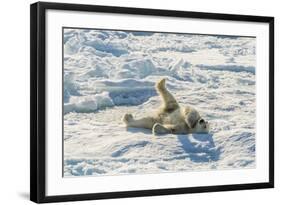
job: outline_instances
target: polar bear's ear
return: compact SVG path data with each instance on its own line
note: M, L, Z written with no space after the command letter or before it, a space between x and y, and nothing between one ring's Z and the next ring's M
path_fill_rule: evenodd
M186 117L186 121L187 125L191 128L194 128L197 122L200 117L199 113L195 110L190 111L189 113L187 113Z

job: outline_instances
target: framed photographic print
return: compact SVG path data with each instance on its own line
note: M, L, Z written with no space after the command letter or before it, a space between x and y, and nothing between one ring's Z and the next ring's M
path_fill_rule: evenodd
M31 171L30 184L31 200L38 203L50 202L146 196L266 188L274 188L274 18L270 17L132 8L40 2L31 5Z

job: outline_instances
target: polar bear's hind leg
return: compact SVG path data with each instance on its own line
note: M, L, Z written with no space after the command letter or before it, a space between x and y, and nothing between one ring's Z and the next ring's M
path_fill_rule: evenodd
M172 94L168 91L165 85L165 78L162 78L157 84L156 82L156 86L155 86L158 93L161 97L163 102L163 106L164 111L169 112L171 112L179 108L179 106L176 100Z
M154 118L150 117L147 117L139 119L134 119L132 115L130 114L125 114L122 119L122 120L126 125L127 127L144 128L148 129L152 129L152 128L155 123L155 122Z
M122 119L122 120L125 124L129 124L133 119L133 118L132 114L125 114Z

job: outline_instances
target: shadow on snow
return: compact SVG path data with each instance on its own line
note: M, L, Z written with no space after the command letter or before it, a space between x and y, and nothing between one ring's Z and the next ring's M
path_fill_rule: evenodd
M191 161L199 163L201 162L205 162L218 161L220 157L221 152L220 148L216 147L213 138L213 134L190 134L186 135L175 135L175 138L177 138L183 150L187 155L187 156ZM132 133L137 133L152 134L151 130L147 129L137 128L128 127L127 130L128 131ZM162 136L165 137L165 135Z
M177 137L183 149L188 155L191 161L196 162L203 162L218 161L220 156L221 150L215 146L215 144L213 140L213 134L190 134L188 135L177 135Z

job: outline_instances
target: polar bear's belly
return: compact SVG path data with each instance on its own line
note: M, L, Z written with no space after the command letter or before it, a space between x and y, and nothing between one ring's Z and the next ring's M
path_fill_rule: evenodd
M170 113L165 112L161 112L157 114L159 115L157 116L159 123L164 124L178 125L184 123L184 119L181 114L180 109L178 109Z

